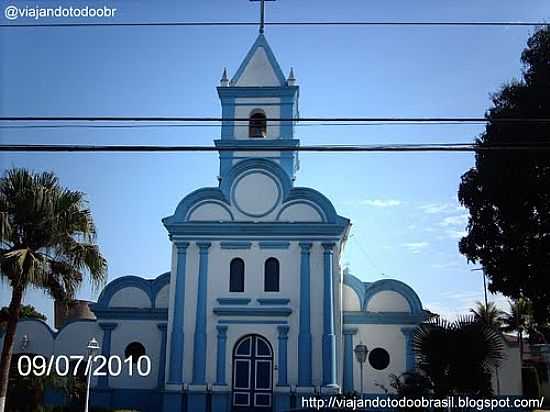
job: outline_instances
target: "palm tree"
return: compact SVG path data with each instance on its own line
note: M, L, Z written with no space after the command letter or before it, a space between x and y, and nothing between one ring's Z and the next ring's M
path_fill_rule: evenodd
M521 298L514 301L509 301L510 312L504 312L501 318L502 320L502 330L505 332L517 332L517 338L520 349L520 357L523 362L524 347L523 342L523 333L529 329L530 329L532 323L530 314L531 312L530 303L526 300Z
M433 319L419 326L413 338L413 349L416 353L418 370L428 378L434 396L441 398L454 395L488 396L492 394L491 379L491 370L500 363L503 358L503 341L498 331L484 323L478 321L472 316L465 316L453 322L449 322L440 318Z
M486 305L478 301L475 308L470 309L470 311L473 315L475 320L480 321L484 323L489 326L493 327L497 329L500 328L501 324L502 311L497 308L494 302L488 302Z
M11 287L12 293L0 362L0 412L4 411L7 392L9 371L17 322L20 317L23 293L30 287L42 289L56 299L71 299L87 274L96 288L106 279L107 263L94 242L96 233L93 221L82 192L68 190L60 186L58 179L53 173L34 173L24 169L9 169L0 180L0 275Z

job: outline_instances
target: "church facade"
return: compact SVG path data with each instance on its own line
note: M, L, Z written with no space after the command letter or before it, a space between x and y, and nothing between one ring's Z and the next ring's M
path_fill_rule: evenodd
M292 72L285 77L264 36L261 32L231 81L225 71L218 89L224 119L220 139L214 142L219 149L219 186L198 189L184 198L169 217L162 219L172 245L171 271L152 279L130 276L119 277L108 284L91 308L97 319L71 322L56 332L38 320L23 320L18 324L15 352L47 355L82 354L92 336L99 340L102 355L126 357L130 354L144 354L151 359L151 369L147 376L130 376L125 369L119 376L93 376L91 402L95 406L153 411L283 411L300 406L301 396L349 393L377 394L391 389L389 376L416 368L411 346L412 332L428 315L416 293L406 284L390 278L367 283L340 268L340 258L350 230L350 220L338 214L329 199L316 190L294 185L299 163L293 120L298 117L299 88ZM362 343L370 350L363 365L357 361L353 350ZM26 336L26 346L17 344Z

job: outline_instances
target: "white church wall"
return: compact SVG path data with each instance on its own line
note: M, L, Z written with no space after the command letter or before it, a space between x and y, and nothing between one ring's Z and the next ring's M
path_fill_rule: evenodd
M343 285L342 289L342 293L343 311L361 311L361 304L356 292L352 288L347 285Z
M392 392L393 390L390 386L389 374L394 374L398 376L406 371L406 363L405 338L400 329L407 325L349 325L358 328L357 334L353 337L353 346L361 343L365 344L371 352L374 348L383 348L389 353L390 361L388 367L383 370L377 370L372 367L367 360L364 365L363 375L365 392L370 393L384 393L382 386ZM353 363L354 367L354 387L356 391L360 391L360 366L354 359Z
M305 203L295 203L288 206L285 206L280 213L278 220L280 221L295 222L322 222L323 218L318 211L311 206Z
M170 355L171 351L171 344L170 346L171 338L173 321L173 317L174 305L175 294L177 259L177 249L175 244L172 244L171 266L170 275L170 280L169 285L171 285L169 289L169 294L168 298L169 302L168 310L168 314L166 346L166 358L164 367L165 369L165 381L167 381L169 376Z
M103 336L103 332L98 326L97 322L83 321L77 321L69 323L59 331L55 341L55 355L87 355L88 351L87 347L91 339L94 338L101 344Z
M29 353L49 356L54 353L54 337L48 327L47 324L41 321L34 320L24 321L18 322L14 340L13 353ZM24 343L26 335L28 339L25 347ZM3 345L3 336L0 341Z
M116 292L111 298L109 305L111 307L122 307L145 308L151 308L151 302L149 296L141 289L134 287L126 287Z
M111 344L111 355L119 356L121 359L125 359L125 350L128 345L133 342L139 342L144 346L146 355L151 359L151 370L149 375L143 377L134 372L133 376L129 376L127 365L122 369L122 373L118 376L109 376L109 385L114 388L143 389L155 388L157 384L159 363L160 357L161 332L157 327L158 321L151 321L125 320L118 322L118 326L112 331Z
M155 307L158 308L168 308L169 302L170 287L168 283L167 285L162 288L157 294L155 300Z
M493 371L492 376L492 384L494 393L504 395L522 395L521 363L519 347L515 346L511 346L505 342L504 345L504 359L498 369ZM497 382L497 372L498 374L498 385Z
M241 87L252 86L280 86L279 80L271 64L263 47L259 47L250 60L235 86Z
M260 217L273 211L282 201L282 189L278 180L276 177L263 171L251 171L242 174L237 178L232 188L231 199L232 203L238 210L238 211L251 216L255 219L256 216ZM250 216L245 219L250 220Z
M222 206L218 204L212 202L208 202L198 206L193 210L188 218L189 221L232 221L231 217L227 210Z
M194 348L193 337L195 328L196 306L198 283L198 277L199 249L195 242L190 242L187 252L186 277L185 298L185 307L180 309L184 311L184 367L183 374L185 382L192 382L192 377L193 359L195 350L204 350L202 348L198 349ZM212 260L210 258L216 248L215 243L213 241L209 252L208 288L213 283L215 278L213 275ZM211 351L213 350L212 340L210 338L208 348L204 349L209 353L216 353ZM209 310L207 308L207 321L211 322Z
M367 311L374 312L410 312L410 307L406 299L400 294L396 292L392 291L381 291L372 296L368 303L367 307Z
M319 242L315 242L311 249L311 321L312 343L312 376L313 384L317 386L321 385L322 381L322 345L323 323L323 269L323 248Z

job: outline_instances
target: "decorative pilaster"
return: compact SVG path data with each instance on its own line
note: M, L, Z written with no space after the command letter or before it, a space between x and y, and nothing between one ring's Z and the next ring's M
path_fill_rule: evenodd
M278 385L288 385L287 374L287 347L289 326L277 326L278 334Z
M412 346L414 333L417 327L402 327L401 331L405 337L405 343L406 363L405 367L407 372L413 372L416 368L416 364L415 355Z
M310 295L310 251L312 246L312 242L300 242L301 251L300 270L300 304L299 325L298 348L298 386L312 386L312 346L311 325L310 314L311 316Z
M323 256L323 266L324 270L323 283L323 335L322 339L323 349L323 374L322 385L332 387L337 386L336 377L336 342L334 322L333 280L333 248L336 244L331 242L322 244L324 249Z
M166 352L167 330L167 323L158 323L157 326L161 334L160 360L159 367L157 385L161 389L164 385L165 381L166 359Z
M354 389L353 376L353 361L354 357L353 346L353 335L357 334L358 328L347 328L343 330L344 340L344 349L343 382L343 390L345 394L352 393Z
M179 384L183 383L183 361L184 339L184 321L183 317L184 313L185 301L186 266L188 242L176 242L177 254L177 261L175 277L175 297L173 306L172 327L170 342L170 351L169 374L168 383L175 384Z
M116 328L118 325L117 323L111 322L106 323L100 322L99 325L103 332L103 338L101 346L101 354L107 358L111 355L111 342L112 330ZM97 388L104 389L108 388L108 374L98 377L98 383Z
M208 263L208 252L211 242L196 242L199 249L199 266L197 294L196 313L196 319L194 337L193 371L192 384L205 384L207 336L206 334L207 322L207 285Z
M218 325L217 328L217 357L216 380L216 385L226 385L225 377L226 355L226 350L227 332L228 326Z

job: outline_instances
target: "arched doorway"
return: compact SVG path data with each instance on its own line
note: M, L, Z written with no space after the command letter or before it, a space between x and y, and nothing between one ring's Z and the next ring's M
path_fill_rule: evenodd
M234 347L232 364L233 369L232 400L233 410L237 412L262 411L270 411L272 407L273 367L273 351L268 341L264 338L258 335L247 335L239 340Z

